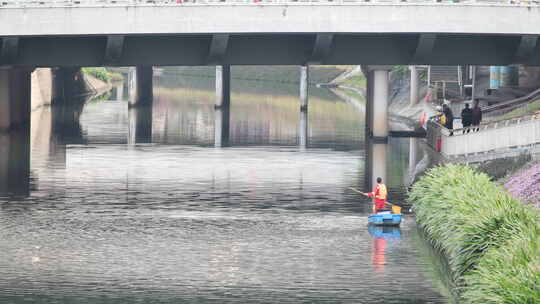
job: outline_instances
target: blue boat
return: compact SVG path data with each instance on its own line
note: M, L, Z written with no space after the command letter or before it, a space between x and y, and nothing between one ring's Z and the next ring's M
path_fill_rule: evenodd
M368 220L368 224L372 225L383 226L399 226L401 222L401 214L394 214L389 211L383 211L376 214L369 215Z

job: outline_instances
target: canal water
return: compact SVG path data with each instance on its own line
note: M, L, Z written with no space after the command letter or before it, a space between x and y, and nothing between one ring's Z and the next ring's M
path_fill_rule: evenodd
M298 149L299 103L292 86L233 82L231 117L231 148L212 148L214 124L212 80L166 73L155 81L155 101L152 111L143 115L127 109L127 86L118 85L109 96L87 102L84 106L60 111L44 108L32 113L31 163L27 195L4 193L0 201L0 303L382 303L446 303L432 277L413 218L407 215L400 228L381 229L366 226L371 202L351 191L349 187L364 189L367 176L362 105L343 101L329 91L312 88L310 93L309 120L309 149ZM405 175L409 165L409 140L390 140L388 152L388 181L391 201L403 200ZM138 123L152 127L146 136L133 136Z

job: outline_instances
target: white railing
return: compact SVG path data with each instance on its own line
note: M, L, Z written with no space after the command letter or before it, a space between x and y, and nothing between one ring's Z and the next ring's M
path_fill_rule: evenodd
M126 6L149 5L163 6L172 5L237 5L241 4L246 5L269 5L282 4L293 5L297 4L324 5L348 5L352 4L361 5L374 5L378 4L385 5L391 4L398 5L416 5L420 4L441 5L491 5L520 7L527 6L540 6L540 0L0 0L0 8L33 7L86 7L91 6L95 7L114 6Z
M449 130L433 122L429 125L428 134L432 134L427 139L429 144L446 156L450 157L469 154L490 152L504 149L526 147L540 144L540 115L531 115L528 116L483 124L479 126L479 131L472 128Z

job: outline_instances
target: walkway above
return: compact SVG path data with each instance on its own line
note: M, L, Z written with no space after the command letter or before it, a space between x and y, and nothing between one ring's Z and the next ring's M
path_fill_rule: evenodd
M431 121L428 124L428 144L440 152L445 156L454 160L468 162L482 161L495 158L516 156L522 153L540 152L540 117L535 115L482 124L479 131L475 132L464 132L464 129L455 129L451 137L449 130Z
M129 65L142 64L165 65L250 64L425 64L456 65L460 64L499 65L518 63L540 66L540 6L529 2L517 4L499 1L489 2L474 1L454 3L443 2L333 1L309 2L277 1L252 2L248 1L202 1L183 3L164 1L48 1L23 1L1 0L0 5L0 35L3 39L1 64L50 66L69 65Z

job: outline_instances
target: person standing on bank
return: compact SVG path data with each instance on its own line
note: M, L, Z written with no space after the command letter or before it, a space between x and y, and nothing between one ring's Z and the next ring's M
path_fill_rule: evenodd
M462 122L463 128L464 128L463 133L467 133L470 131L469 127L471 126L472 122L472 111L470 108L468 103L465 103L465 108L462 110L461 115Z
M377 184L373 191L374 192L365 193L363 194L369 197L374 197L373 213L376 213L385 209L385 206L387 202L387 190L386 186L382 182L382 178L378 177L377 180Z
M443 112L446 118L446 121L444 125L445 127L446 128L450 130L450 136L454 135L453 134L452 129L453 131L453 122L454 118L453 113L451 109L447 104L443 105Z
M474 107L472 110L472 121L473 131L479 131L479 126L482 120L482 112L480 107L479 106L479 100L477 99L475 99Z

